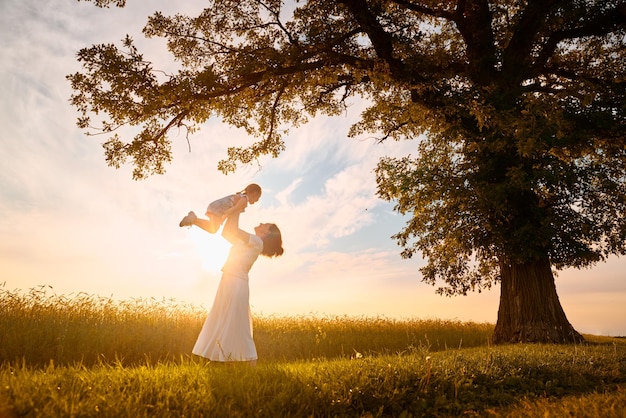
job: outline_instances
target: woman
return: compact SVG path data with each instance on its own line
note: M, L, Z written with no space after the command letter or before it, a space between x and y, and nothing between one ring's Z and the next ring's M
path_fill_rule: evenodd
M275 224L263 223L255 227L255 234L249 234L239 228L239 217L243 206L228 217L221 235L232 244L228 257L222 269L222 275L213 305L199 335L192 352L213 361L224 362L242 361L256 366L257 354L253 334L249 300L248 272L260 254L269 257L279 256L283 254L281 232ZM203 220L194 217L192 224L203 228Z

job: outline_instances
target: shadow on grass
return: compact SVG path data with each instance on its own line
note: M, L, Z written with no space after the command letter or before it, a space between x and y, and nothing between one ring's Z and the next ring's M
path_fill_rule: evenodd
M285 365L273 364L259 366L258 370L240 369L227 370L224 374L221 367L214 375L215 381L211 391L218 404L229 405L230 410L219 410L214 413L249 412L249 393L255 393L255 398L260 401L255 416L431 416L484 415L488 412L514 406L522 400L550 398L554 400L569 396L582 396L599 392L610 393L618 390L626 381L624 375L608 379L605 373L580 373L568 377L565 371L548 367L533 367L517 374L509 373L491 373L468 369L447 373L434 369L429 374L427 370L408 367L404 369L378 361L362 362L360 366L346 366L347 359L327 362ZM243 382L253 388L246 396L246 389L236 386ZM263 382L273 382L267 386Z

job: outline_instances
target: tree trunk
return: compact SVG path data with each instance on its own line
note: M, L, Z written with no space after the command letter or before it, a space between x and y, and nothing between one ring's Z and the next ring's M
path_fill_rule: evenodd
M571 326L562 308L557 293L550 264L548 260L529 263L508 265L501 263L501 295L497 321L492 340L494 344L516 343L523 342L550 343L575 343L584 341L583 337Z

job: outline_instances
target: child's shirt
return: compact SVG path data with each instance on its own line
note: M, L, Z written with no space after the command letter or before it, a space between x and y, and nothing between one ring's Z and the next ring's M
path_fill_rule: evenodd
M232 194L211 202L207 208L207 214L213 214L223 216L225 211L233 207L237 201L241 198L247 198L246 194L240 193L235 193L237 194Z

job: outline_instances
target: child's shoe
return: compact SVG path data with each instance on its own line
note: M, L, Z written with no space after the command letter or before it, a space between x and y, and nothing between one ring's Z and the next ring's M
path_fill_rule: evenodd
M192 226L197 218L197 217L193 211L191 211L180 221L179 225L180 227L191 226Z

